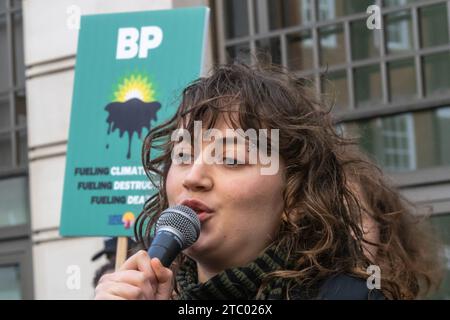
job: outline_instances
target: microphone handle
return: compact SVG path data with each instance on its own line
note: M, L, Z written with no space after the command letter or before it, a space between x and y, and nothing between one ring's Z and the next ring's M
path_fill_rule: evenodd
M180 252L182 248L180 244L180 240L178 238L174 233L164 230L157 232L157 233L153 240L151 245L148 250L148 254L150 258L158 258L161 262L164 267L169 267L173 261Z

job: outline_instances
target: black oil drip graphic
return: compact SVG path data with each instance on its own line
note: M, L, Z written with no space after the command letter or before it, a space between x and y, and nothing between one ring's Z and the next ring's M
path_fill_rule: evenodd
M118 129L120 138L122 138L126 131L128 134L128 146L127 159L130 159L131 155L131 147L133 135L135 131L140 139L141 137L142 129L146 127L149 131L151 127L151 121L157 121L157 112L162 105L156 101L147 103L135 98L134 98L124 102L113 102L108 104L105 109L109 114L107 119L108 127L108 134ZM109 144L105 147L108 148Z

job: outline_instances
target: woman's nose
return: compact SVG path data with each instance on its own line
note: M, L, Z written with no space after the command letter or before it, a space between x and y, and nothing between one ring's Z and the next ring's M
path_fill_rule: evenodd
M190 191L199 192L211 190L213 186L213 180L209 173L208 166L204 164L195 162L190 168L187 174L183 180L183 186Z

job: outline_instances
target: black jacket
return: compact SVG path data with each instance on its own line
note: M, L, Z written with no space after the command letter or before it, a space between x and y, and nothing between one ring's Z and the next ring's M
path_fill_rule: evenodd
M331 277L324 282L320 288L319 293L316 299L327 300L385 300L385 298L381 291L376 289L370 290L367 285L366 281L363 279L350 276L345 274L342 274Z

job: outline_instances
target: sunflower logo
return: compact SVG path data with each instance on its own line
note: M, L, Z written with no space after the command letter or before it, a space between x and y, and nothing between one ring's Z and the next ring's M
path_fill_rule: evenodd
M125 212L122 217L122 222L126 230L130 228L134 225L135 219L135 218L134 214L130 211L126 212Z
M125 102L132 99L138 99L144 102L150 102L155 100L155 92L153 86L150 82L147 77L140 74L133 74L128 78L124 78L118 85L117 89L114 93L115 101L121 102Z
M148 76L138 73L134 73L120 80L117 84L113 94L113 102L109 103L105 108L108 113L108 117L106 121L108 124L108 134L119 129L119 137L122 138L126 132L128 136L128 151L126 157L130 160L131 152L132 139L135 132L140 139L143 129L151 130L151 121L157 121L157 111L161 108L161 104L156 99L156 93L153 85L149 80Z

